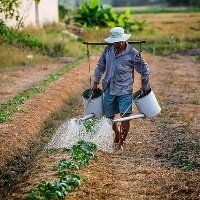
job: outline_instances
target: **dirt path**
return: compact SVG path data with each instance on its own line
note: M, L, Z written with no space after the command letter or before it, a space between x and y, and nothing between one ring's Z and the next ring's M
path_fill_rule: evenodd
M151 69L151 85L162 108L162 112L160 116L155 119L150 121L141 119L131 121L131 128L124 151L115 151L110 154L99 151L99 160L93 160L89 166L82 169L80 173L88 178L88 181L82 186L80 190L72 193L66 198L71 200L86 199L97 200L110 199L114 200L165 199L187 199L196 200L200 199L200 134L200 105L199 100L200 68L200 64L196 62L194 57L174 55L167 58L148 55L143 56L149 64ZM83 62L81 66L76 68L51 85L44 94L40 94L33 99L27 102L24 106L29 112L15 115L13 123L1 124L1 141L4 135L3 144L10 135L15 134L16 140L1 147L2 152L4 148L11 148L17 152L22 153L26 151L28 147L25 142L38 139L37 133L43 123L52 112L59 109L64 101L68 100L70 96L81 94L88 82L88 62ZM22 199L29 189L35 186L42 180L54 180L52 166L62 158L64 154L55 154L41 153L21 178L6 199ZM195 170L186 172L177 168L187 167L186 159L191 164L193 160L196 164ZM98 56L94 56L92 60L91 66L95 66ZM137 77L135 90L139 89L139 77ZM4 157L5 154L1 154L0 159L5 162ZM16 154L9 151L11 157ZM79 109L80 115L83 110ZM20 143L21 147L15 144Z

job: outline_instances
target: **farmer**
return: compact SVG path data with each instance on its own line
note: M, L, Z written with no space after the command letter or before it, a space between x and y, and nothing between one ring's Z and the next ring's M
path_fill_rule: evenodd
M114 119L116 114L120 114L121 117L128 117L132 112L132 98L134 78L134 69L141 74L142 80L142 85L141 87L144 93L150 92L149 77L149 68L147 63L141 57L139 53L133 46L129 45L126 41L130 38L131 34L125 34L123 28L119 27L115 27L110 30L110 36L104 40L109 44L106 46L99 59L94 74L94 82L92 88L93 92L98 89L98 85L103 75L102 84L104 95L103 103L104 107L105 116L110 119ZM120 130L115 122L113 125L113 129L115 133L115 137L114 142L118 144L119 149L123 150L123 146L130 128L130 120L121 122Z

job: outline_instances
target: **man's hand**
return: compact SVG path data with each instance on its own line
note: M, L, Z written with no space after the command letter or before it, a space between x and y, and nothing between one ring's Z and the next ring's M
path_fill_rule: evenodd
M151 92L151 88L147 88L149 89L143 89L143 93L145 96L149 94Z
M92 91L95 92L98 88L98 83L94 82L92 87Z

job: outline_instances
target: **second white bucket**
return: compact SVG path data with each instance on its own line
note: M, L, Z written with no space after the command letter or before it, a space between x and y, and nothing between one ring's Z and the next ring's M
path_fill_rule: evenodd
M85 110L84 116L91 114L92 114L96 115L93 117L98 118L99 118L103 116L104 112L103 111L103 93L101 89L99 89L96 91L95 92L91 99L90 97L91 89L88 89L84 91L82 95L83 102L84 106L84 110Z
M140 113L145 115L148 119L152 118L156 116L161 112L161 108L152 90L151 91L151 92L145 96L144 97L140 97L134 100L135 103L137 108ZM141 91L137 91L133 96L138 95L136 94L141 93Z

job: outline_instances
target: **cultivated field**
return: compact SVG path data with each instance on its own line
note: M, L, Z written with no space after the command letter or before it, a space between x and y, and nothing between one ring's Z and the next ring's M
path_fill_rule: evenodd
M152 55L144 45L145 52L141 54L149 64L151 71L150 83L162 109L161 114L152 120L139 119L131 121L131 129L123 151L116 150L112 153L97 151L99 158L91 161L89 165L80 169L79 175L89 178L79 189L67 195L65 199L77 200L82 199L86 200L107 199L118 200L163 199L174 200L187 199L196 200L200 199L200 102L199 98L200 70L200 64L196 56L192 56L185 52L181 54L175 53L165 56ZM52 182L57 180L54 174L53 166L62 159L69 157L69 153L52 153L41 150L48 139L62 123L70 118L83 116L83 108L81 94L89 85L88 63L87 59L75 64L74 68L49 85L44 92L38 94L18 107L21 112L14 113L10 122L0 123L0 139L1 187L1 199L24 199L32 187L36 187L43 180ZM200 27L199 23L200 17L198 13L184 14L163 14L135 15L136 19L147 19L147 26L142 36L132 33L132 40L150 39L162 37L164 33L173 43L173 37L188 38L199 38ZM11 71L5 69L1 71L0 85L1 83L0 96L4 101L15 96L21 91L41 83L48 75L59 71L64 68L64 64L43 64L35 66L15 68ZM100 54L95 54L90 57L91 75ZM135 92L140 88L140 77L136 75ZM10 192L5 190L14 184ZM102 40L106 37L102 32ZM92 37L88 35L88 40Z

